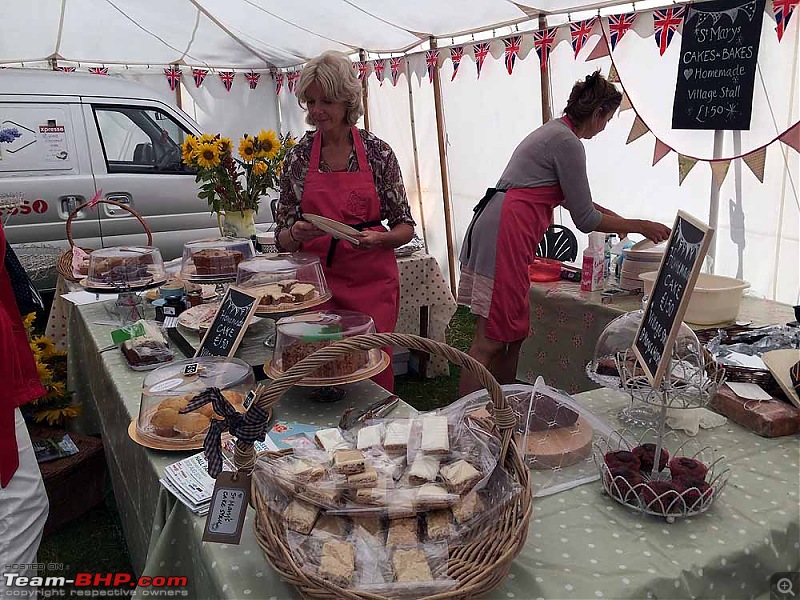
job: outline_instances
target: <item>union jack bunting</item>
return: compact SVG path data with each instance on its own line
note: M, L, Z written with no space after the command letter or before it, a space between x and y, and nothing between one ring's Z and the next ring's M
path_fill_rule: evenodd
M283 87L284 77L283 73L273 73L275 84L276 95L279 95Z
M356 61L355 65L357 68L358 73L358 77L361 82L365 81L367 75L368 65L367 61Z
M613 50L617 44L623 37L628 30L633 26L637 13L626 13L628 14L615 15L611 15L608 17L609 21L609 27L611 47Z
M295 94L296 92L296 87L297 81L300 76L300 71L294 71L287 74L287 83L288 89L290 93Z
M772 0L772 5L776 21L776 30L779 42L780 41L788 25L793 12L798 5L799 0Z
M665 53L678 27L682 22L683 17L685 10L684 6L677 8L669 8L662 10L655 10L653 13L654 23L655 39L661 55Z
M385 69L385 59L377 59L373 61L373 70L377 79L379 80L381 85L383 84L383 73Z
M595 19L590 19L569 23L571 41L574 52L576 58L581 49L590 35Z
M76 67L72 66L57 66L56 69L57 71L66 72L74 72L76 71Z
M402 67L404 58L400 57L394 57L390 59L390 64L391 78L393 86L396 86Z
M556 27L543 30L534 31L534 46L540 61L541 69L545 71L549 56L555 41L557 33Z
M231 71L219 71L219 77L226 90L226 91L230 92L234 78L235 78L235 72Z
M489 53L489 42L481 42L473 45L473 49L476 63L477 74L477 78L479 79L484 61L486 57Z
M436 66L437 66L439 55L439 49L426 51L425 61L426 60L427 71L429 78L429 83L433 83L433 78Z
M164 73L171 91L175 91L179 84L181 79L182 73L179 68L174 66L169 67L164 69Z
M453 66L453 71L451 81L453 81L457 75L460 63L464 55L464 46L460 46L456 47L451 47L450 50L451 59Z
M108 68L106 67L90 67L88 70L90 73L100 75L108 75Z
M203 84L204 80L208 73L208 70L204 69L192 68L192 75L197 89Z
M255 72L251 70L245 73L245 77L249 85L249 88L252 90L256 89L260 78L260 73Z
M511 75L514 67L516 58L520 52L522 40L522 36L512 36L503 40L504 46L505 64L508 74Z

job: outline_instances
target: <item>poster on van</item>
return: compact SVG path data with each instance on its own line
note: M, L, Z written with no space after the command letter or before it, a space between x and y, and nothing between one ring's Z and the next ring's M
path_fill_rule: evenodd
M68 157L65 127L62 125L39 125L39 130L40 138L44 143L45 160L48 162L54 162L56 163L65 161Z

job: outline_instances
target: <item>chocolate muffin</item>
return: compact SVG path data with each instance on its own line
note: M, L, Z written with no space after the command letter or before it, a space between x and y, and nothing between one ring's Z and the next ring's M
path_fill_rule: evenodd
M633 454L639 458L640 464L640 471L646 473L650 473L654 467L655 457L656 445L652 443L645 443L633 449ZM658 471L662 471L669 462L669 454L666 449L662 446L659 460Z
M615 467L610 469L610 473L606 475L607 481L610 485L611 492L613 496L627 502L635 499L637 491L642 488L637 488L636 486L646 481L638 471L624 467Z
M672 478L684 477L704 481L706 475L708 471L708 467L700 461L692 458L684 457L676 457L669 461L669 467Z
M697 510L703 504L709 500L713 494L713 490L709 484L702 479L697 479L686 476L681 476L672 480L672 484L681 494L688 509L693 510Z
M644 485L639 487L637 491L640 499L644 507L654 512L665 514L681 512L684 508L684 502L681 498L680 494L673 482L667 481L652 481Z
M620 450L620 451L606 453L604 458L605 462L609 469L620 468L624 468L639 472L640 466L640 460L636 455L629 451Z

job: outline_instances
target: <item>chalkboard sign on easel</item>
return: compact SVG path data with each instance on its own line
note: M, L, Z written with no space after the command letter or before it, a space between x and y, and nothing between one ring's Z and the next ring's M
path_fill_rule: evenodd
M653 387L658 388L670 361L671 352L691 295L713 235L713 230L687 213L678 211L641 323L634 339L633 351Z
M689 5L683 24L680 55L673 109L672 129L729 130L748 130L750 126L754 85L765 4L765 0L713 0Z
M261 299L260 295L255 296L235 287L229 287L222 300L219 308L195 355L196 356L220 356L229 357L234 355L240 343L246 329Z

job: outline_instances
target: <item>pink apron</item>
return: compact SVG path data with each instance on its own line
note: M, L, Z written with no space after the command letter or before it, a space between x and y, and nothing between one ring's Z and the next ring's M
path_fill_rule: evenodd
M329 234L302 244L302 251L316 254L323 262L323 271L334 298L320 307L357 311L371 316L379 333L393 332L399 311L399 277L397 263L393 249L360 250L348 242L335 240ZM301 202L301 211L333 219L361 230L387 231L381 223L380 204L363 142L357 129L353 126L351 130L359 168L356 172L320 172L321 135L318 131L314 137L309 167ZM389 391L394 391L394 376L390 360L389 366L372 380ZM392 348L383 348L388 354L392 358Z

